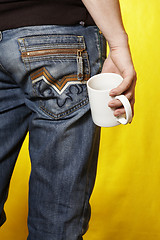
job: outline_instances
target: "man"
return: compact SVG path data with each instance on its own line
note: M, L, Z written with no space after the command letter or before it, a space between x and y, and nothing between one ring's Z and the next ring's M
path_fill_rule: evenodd
M130 101L133 111L134 101L134 92L136 77L129 49L127 35L123 27L118 0L66 0L44 1L40 0L26 1L12 1L0 1L0 27L1 31L0 44L0 176L0 225L4 223L6 219L3 208L7 197L10 180L19 151L27 132L29 131L29 148L32 166L29 187L28 240L80 240L87 229L90 213L89 201L95 180L100 133L100 129L94 125L91 118L86 86L86 82L90 77L102 71L120 73L124 79L121 85L111 91L109 95L114 96L124 93ZM123 114L124 110L118 100L114 100L109 103L109 107L115 107L115 116ZM106 47L106 39L110 48L110 54L105 61Z

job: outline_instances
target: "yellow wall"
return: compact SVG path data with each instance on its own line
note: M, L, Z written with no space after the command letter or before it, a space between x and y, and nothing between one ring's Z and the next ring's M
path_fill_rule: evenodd
M88 233L85 235L84 240L160 240L160 145L159 141L160 131L160 106L159 102L160 86L160 65L159 61L160 53L159 41L160 37L160 20L159 16L160 10L160 4L159 0L121 0L122 13L126 29L130 37L130 44L136 69L138 73L138 78L136 92L135 117L133 123L127 126L120 126L110 129L102 129L102 134L97 179L93 195L91 200L92 206L92 216ZM8 219L4 226L0 231L0 239L5 240L22 240L26 239L27 231L26 218L27 220L27 183L29 175L30 166L27 148L28 138L27 138L20 154L12 179L9 197L5 208L7 212Z

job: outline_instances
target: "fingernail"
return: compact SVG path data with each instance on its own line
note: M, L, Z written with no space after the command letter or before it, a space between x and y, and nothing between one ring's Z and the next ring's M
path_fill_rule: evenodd
M120 117L121 116L121 112L117 111L113 114L117 117Z
M109 102L109 104L107 104L111 107L114 106L114 102Z

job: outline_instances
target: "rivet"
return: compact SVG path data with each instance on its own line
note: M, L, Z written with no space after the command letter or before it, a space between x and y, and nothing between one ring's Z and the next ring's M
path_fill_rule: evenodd
M80 21L79 23L82 27L83 25L84 27L85 23L84 21Z

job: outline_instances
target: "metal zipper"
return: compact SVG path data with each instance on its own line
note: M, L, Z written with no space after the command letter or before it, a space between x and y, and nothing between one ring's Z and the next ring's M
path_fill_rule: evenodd
M82 81L83 79L83 61L82 54L83 50L77 50L77 77L79 81Z
M72 49L51 49L37 50L25 52L22 52L22 57L35 57L53 54L77 54L77 51L80 51L82 52L86 49L74 49L70 48Z
M55 54L59 55L60 54L75 54L77 57L77 77L79 81L82 81L84 76L83 71L83 60L82 53L86 50L84 49L74 49L70 48L72 49L52 49L36 50L34 51L22 52L22 58L36 57L50 55Z

